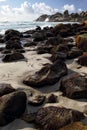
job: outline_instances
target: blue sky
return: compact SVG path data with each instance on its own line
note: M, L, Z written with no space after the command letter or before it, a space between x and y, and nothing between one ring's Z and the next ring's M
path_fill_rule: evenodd
M41 15L44 14L52 14L56 12L62 12L67 9L68 9L70 13L75 12L81 12L82 10L86 11L87 5L87 0L54 0L56 1L52 0L43 0L45 1L41 0L0 0L0 20L12 20L10 21L17 20L25 20L25 21L29 20L31 21L35 19Z

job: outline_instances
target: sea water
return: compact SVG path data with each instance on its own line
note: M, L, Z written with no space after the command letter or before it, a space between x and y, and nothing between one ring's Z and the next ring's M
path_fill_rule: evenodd
M25 21L15 22L10 22L6 21L4 22L0 22L0 34L4 34L6 30L10 29L14 29L19 31L22 32L29 30L34 29L38 26L40 26L42 28L46 26L50 26L48 27L52 26L53 27L58 24L61 23L61 22L46 22L48 21L42 22L34 22L36 21L31 22L27 21L23 22ZM63 23L65 24L70 23L72 24L72 22L62 22Z

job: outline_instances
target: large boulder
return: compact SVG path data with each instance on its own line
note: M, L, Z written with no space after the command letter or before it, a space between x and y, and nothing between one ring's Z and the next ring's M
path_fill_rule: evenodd
M58 44L63 43L63 38L62 37L58 35L57 37L51 37L46 41L46 45L50 45L54 46L55 45L60 45Z
M2 61L5 62L10 62L15 61L22 60L26 57L22 56L24 55L18 52L13 52L12 54L8 54L3 57Z
M1 84L0 85L0 97L7 94L15 91L15 89L9 84L3 83Z
M44 32L40 31L41 32L36 32L31 36L33 37L35 42L44 41L46 38L46 34Z
M36 116L35 120L37 125L38 125L38 127L44 130L57 130L62 127L76 121L78 121L84 118L84 117L83 113L75 110L69 109L62 107L49 106L49 107L42 108L38 110Z
M22 47L20 42L16 40L8 40L6 43L6 47L4 48L9 49L22 49L24 47Z
M83 66L87 66L87 52L86 52L81 56L79 57L77 61L78 63L79 64Z
M70 49L72 50L68 51L67 55L67 59L71 59L76 58L82 55L83 53L83 51L78 49Z
M82 76L78 74L74 74L70 76L63 79L62 78L60 89L60 91L62 91L64 96L66 96L73 99L87 98L87 78L84 76Z
M15 119L20 117L25 111L26 105L26 98L27 100L26 95L25 93L21 91L16 91L18 92L15 92L5 95L1 97L0 98L0 126L2 126L6 125L11 122Z
M48 64L40 70L35 73L34 75L30 75L26 76L24 80L23 81L24 84L34 87L41 87L47 85L52 85L59 81L59 79L63 76L67 74L67 68L65 63L61 60L56 60L58 61L54 62L55 63L51 65L49 64Z
M11 29L7 30L6 29L5 35L5 39L4 37L5 41L7 41L12 38L19 38L19 40L22 35L19 31Z
M84 51L87 51L87 32L86 34L78 35L77 34L76 41L76 46L80 49Z

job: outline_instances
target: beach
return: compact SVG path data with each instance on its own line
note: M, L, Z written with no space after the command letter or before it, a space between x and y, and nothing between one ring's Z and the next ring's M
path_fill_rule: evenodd
M37 106L33 106L29 104L27 104L26 108L26 112L27 114L37 112L38 109L44 106L59 106L72 109L85 113L86 110L87 112L87 99L71 99L66 96L63 96L61 91L60 93L59 89L61 80L66 77L70 77L73 74L77 73L83 76L85 76L87 73L87 67L85 66L80 65L77 63L78 57L77 58L65 60L65 64L66 64L68 70L68 74L60 78L57 82L52 85L47 85L40 87L35 87L29 86L23 83L23 81L28 75L32 76L33 75L37 72L42 69L42 67L46 66L46 64L51 64L55 63L50 60L52 54L48 53L41 54L37 54L37 51L38 45L34 46L30 45L32 46L27 47L23 47L23 48L25 51L23 54L25 58L21 60L15 60L11 62L1 62L0 65L0 83L3 84L1 83L11 84L12 87L16 89L29 89L27 90L34 93L34 95L43 95L47 98L50 94L53 94L57 96L58 100L58 102L54 103L49 103L45 102L44 104ZM16 119L12 122L5 126L1 127L0 126L0 130L37 130L37 129L34 124L25 122L25 121L20 118L21 119ZM25 39L25 42L32 39L30 38L21 38L22 43L24 40ZM86 125L87 123L87 119L85 115L85 119L81 121L84 122ZM1 56L3 57L2 58L6 55L5 54ZM39 45L41 43L41 41L39 41ZM27 98L28 96L28 91L27 93ZM40 31L39 29L38 33ZM50 33L49 35L51 35ZM35 37L36 39L36 36ZM42 42L43 44L43 41ZM43 46L42 47L43 49Z

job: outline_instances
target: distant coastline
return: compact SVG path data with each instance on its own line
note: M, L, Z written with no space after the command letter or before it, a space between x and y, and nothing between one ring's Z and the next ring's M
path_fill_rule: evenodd
M44 22L42 21L53 22L68 22L66 21L71 22L84 22L82 21L87 20L87 11L84 12L83 10L81 13L71 13L70 15L68 10L66 10L62 13L58 12L52 15L50 15L44 14L40 16L40 17L35 20L35 21Z

